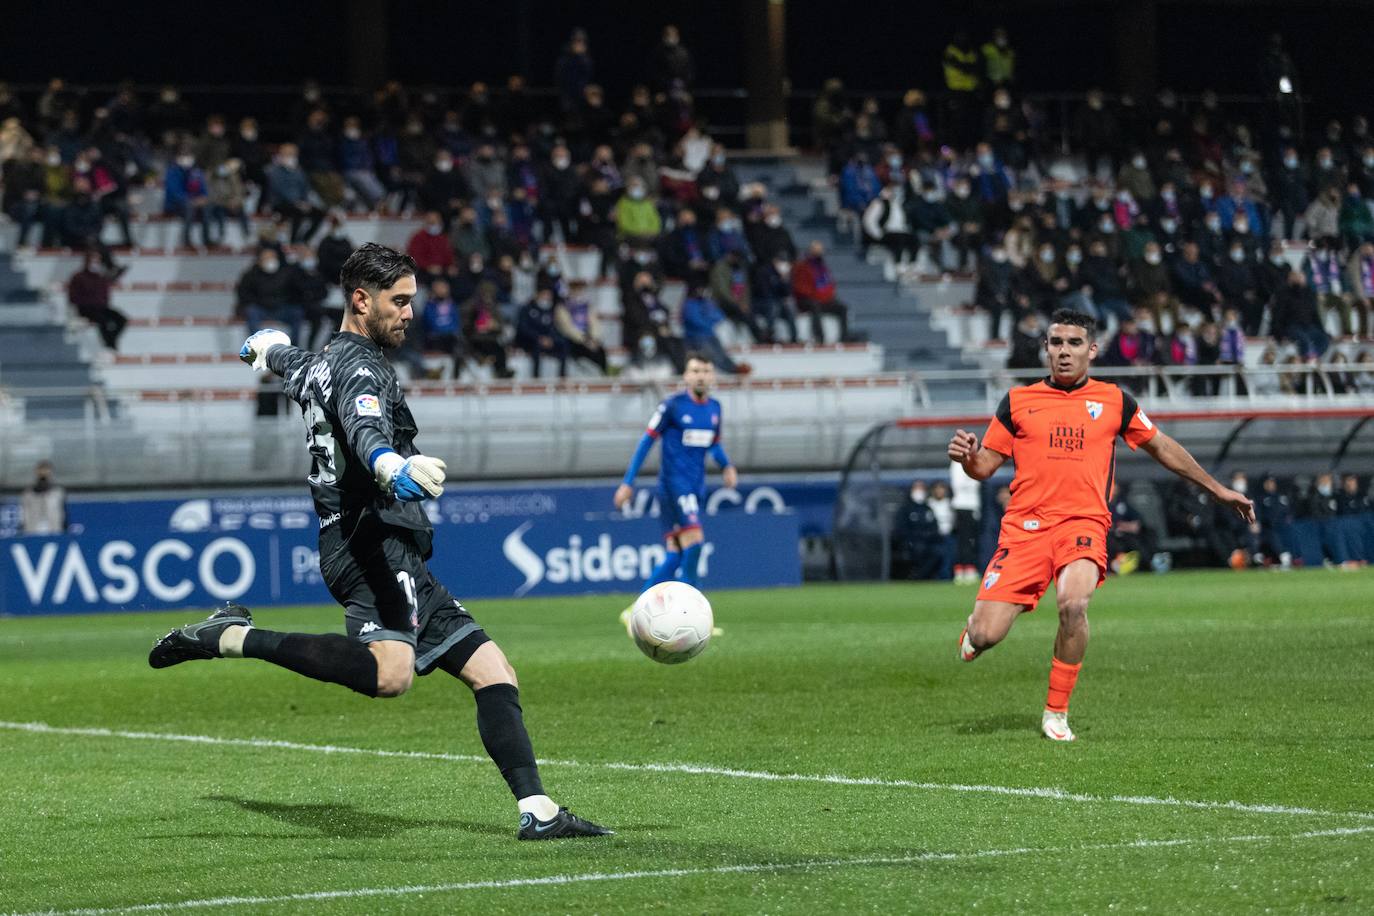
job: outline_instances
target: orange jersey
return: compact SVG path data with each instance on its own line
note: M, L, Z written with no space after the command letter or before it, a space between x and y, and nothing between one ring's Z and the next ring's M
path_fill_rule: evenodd
M1047 380L1011 389L1003 399L984 437L983 446L1011 458L1016 468L1010 487L1012 495L1003 520L1003 530L1036 531L1068 518L1094 519L1110 526L1111 518L1108 502L1114 473L1116 442L1119 435L1133 450L1153 438L1158 432L1130 394L1115 384L1086 378L1075 387L1063 390Z

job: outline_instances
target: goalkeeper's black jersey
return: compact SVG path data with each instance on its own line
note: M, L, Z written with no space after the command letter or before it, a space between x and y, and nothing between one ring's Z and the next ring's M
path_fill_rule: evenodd
M392 448L403 458L419 454L414 444L417 429L392 366L374 341L354 333L338 332L318 354L292 346L277 346L268 351L267 366L285 380L285 393L302 406L312 464L309 481L322 528L345 520L351 527L359 514L372 512L386 524L423 532L420 539L426 554L432 527L420 503L396 501L383 493L373 477L369 459L378 449Z

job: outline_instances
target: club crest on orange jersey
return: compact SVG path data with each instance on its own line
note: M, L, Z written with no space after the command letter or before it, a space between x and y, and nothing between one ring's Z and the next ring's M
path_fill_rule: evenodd
M1095 420L1102 414L1103 408L1103 403L1098 401L1086 400L1086 405L1087 411L1092 419Z

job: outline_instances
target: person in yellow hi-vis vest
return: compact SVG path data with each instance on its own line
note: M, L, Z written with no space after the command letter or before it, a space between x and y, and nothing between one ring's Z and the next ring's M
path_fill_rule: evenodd
M990 89L1014 83L1015 74L1015 49L1010 46L1006 29L999 26L993 30L992 39L982 45L981 50L984 62L984 71Z
M975 97L980 83L980 68L978 52L965 31L958 31L943 51L943 64L946 87L948 91L947 106L956 145L962 148L974 142L973 132L976 128L978 116Z

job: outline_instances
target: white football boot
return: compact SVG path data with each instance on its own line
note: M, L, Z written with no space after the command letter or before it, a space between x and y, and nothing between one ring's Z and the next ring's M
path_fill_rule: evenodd
M1067 712L1056 712L1046 709L1042 715L1042 734L1051 740L1067 742L1074 741L1075 737L1067 722Z

